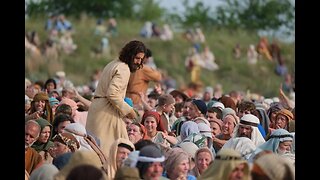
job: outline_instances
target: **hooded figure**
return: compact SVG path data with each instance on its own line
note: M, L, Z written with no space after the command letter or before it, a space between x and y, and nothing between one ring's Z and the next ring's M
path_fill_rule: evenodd
M242 164L244 165L243 174L242 180L248 180L250 179L250 175L249 166L248 162L242 158L240 153L233 149L225 148L226 149L221 149L218 153L213 162L207 169L199 178L198 176L198 180L213 180L211 179L223 180L228 179L233 170Z
M262 151L268 150L266 151L271 151L276 154L282 155L287 154L295 154L292 147L292 143L291 146L290 151L283 151L279 150L279 144L287 141L293 143L293 135L286 130L284 129L275 129L271 134L269 138L269 140L257 147L257 148L253 153L251 156L249 161L252 162L254 158L254 156L258 154Z
M108 177L109 179L113 179L115 176L116 172L118 169L117 161L120 161L120 159L117 159L118 147L125 147L131 151L131 152L135 150L135 148L133 144L130 140L122 138L120 138L113 142L113 143L110 148L110 150L108 156L108 163L106 169L107 167ZM123 160L125 160L124 158Z

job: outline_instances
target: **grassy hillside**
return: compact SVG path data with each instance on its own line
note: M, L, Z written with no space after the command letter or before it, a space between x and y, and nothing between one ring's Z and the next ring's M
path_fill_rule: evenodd
M144 23L132 20L118 20L118 31L119 35L116 37L110 37L109 41L111 46L111 51L110 56L98 59L92 58L90 55L92 46L96 46L99 40L94 37L93 33L96 21L94 18L86 17L80 19L69 18L73 24L75 31L73 37L74 41L78 46L76 53L69 56L61 54L60 58L64 65L64 70L69 78L77 85L86 84L89 80L91 75L95 69L104 67L108 62L117 57L121 47L130 40L135 39L143 41L153 52L155 61L158 67L167 71L169 75L176 79L178 86L186 85L190 80L190 76L184 66L184 61L188 51L190 44L183 38L181 33L176 32L174 35L174 40L170 42L165 42L154 38L150 39L144 39L138 36L140 29ZM235 89L245 91L249 89L252 92L257 92L267 96L273 96L277 95L279 84L284 80L274 73L275 62L269 62L266 60L259 60L255 66L248 66L246 59L246 50L249 44L257 44L259 38L255 33L240 31L223 30L211 29L204 32L208 43L215 56L220 69L214 72L203 70L201 75L201 79L205 85L209 85L214 86L217 82L223 85L225 92ZM35 30L39 33L41 42L45 40L47 35L44 30L44 26L46 19L43 17L34 17L26 20L25 27L27 31ZM294 71L294 44L279 44L290 72ZM48 77L45 68L40 68L38 72L26 73L26 77L35 80L46 80ZM238 60L233 59L232 53L232 49L236 43L240 43L242 50L242 58Z

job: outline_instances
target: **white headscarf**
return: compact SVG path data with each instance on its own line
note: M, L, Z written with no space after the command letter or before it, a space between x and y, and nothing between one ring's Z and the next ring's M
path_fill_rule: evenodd
M86 140L85 141L84 137L77 135L74 133L72 132L75 132L79 134L83 134L83 135L87 134L85 127L80 123L76 123L78 122L75 123L71 123L66 126L64 130L67 132L68 132L74 135L79 142L80 143L80 147L79 150L93 150Z
M226 148L228 148L233 149L237 151L238 151L245 160L248 160L249 158L256 148L256 147L252 141L249 138L245 137L236 137L229 139L222 147L221 149Z
M258 128L258 124L260 124L260 123L259 119L255 116L251 114L245 114L245 115L241 117L239 124L238 123L234 130L232 138L233 137L239 137L239 135L238 130L240 125L250 125L252 127L251 140L254 144L256 146L258 146L265 142L264 138L263 137Z

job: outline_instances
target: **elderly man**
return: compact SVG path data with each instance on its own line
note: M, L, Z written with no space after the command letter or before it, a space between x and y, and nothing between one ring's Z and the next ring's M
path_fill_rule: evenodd
M293 134L289 133L287 130L283 129L275 129L271 134L269 138L269 140L257 147L258 148L254 151L249 160L252 161L253 161L255 155L256 155L262 151L271 151L276 154L286 157L290 158L291 156L291 160L294 156L294 154L292 146L293 146ZM286 155L291 154L288 156Z
M255 146L259 146L261 144L265 142L265 141L263 137L258 128L259 123L260 123L259 119L255 116L251 114L245 114L240 118L240 122L239 123L235 128L234 132L233 133L233 138L238 137L246 137L252 140Z
M35 121L34 120L30 120L25 123L25 169L29 175L30 174L33 172L34 168L35 169L40 166L41 166L42 162L43 162L42 157L36 150L31 147L33 144L39 137L41 128L39 124Z

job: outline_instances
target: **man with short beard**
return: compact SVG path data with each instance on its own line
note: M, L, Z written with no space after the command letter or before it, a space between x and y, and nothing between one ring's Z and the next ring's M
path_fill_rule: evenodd
M255 116L251 114L244 114L240 119L240 121L235 128L233 134L233 138L240 137L246 137L252 140L255 146L258 146L265 142L265 140L260 132L258 128L258 124L260 123L259 119Z
M30 174L32 173L34 169L35 169L41 165L43 161L41 156L35 149L31 148L32 144L37 140L40 134L41 127L40 126L37 122L33 120L30 120L25 123L25 170Z
M143 43L139 41L134 40L127 43L122 49L120 53L119 58L112 61L106 65L101 74L95 93L94 97L88 111L86 129L91 132L95 136L100 139L101 144L101 148L104 153L108 154L112 143L119 138L129 139L123 117L127 117L130 119L134 119L137 115L133 108L127 103L124 100L130 75L130 73L134 72L139 69L142 68L145 55L147 49Z

